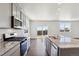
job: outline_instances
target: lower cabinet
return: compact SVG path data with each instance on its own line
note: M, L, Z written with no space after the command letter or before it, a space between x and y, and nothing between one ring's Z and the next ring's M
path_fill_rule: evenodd
M56 45L52 42L51 42L49 38L46 38L46 51L49 56L57 56L59 54L58 51L58 46Z
M18 47L17 45L15 52L10 55L12 56L20 56L20 46Z
M58 54L58 48L53 42L51 45L51 56L57 56Z
M4 54L3 56L20 56L20 45L18 45L16 46Z
M51 54L51 43L49 39L46 39L46 50L48 55L50 56Z

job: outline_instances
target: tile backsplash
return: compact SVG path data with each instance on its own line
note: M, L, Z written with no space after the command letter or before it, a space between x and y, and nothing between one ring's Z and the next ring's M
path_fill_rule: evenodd
M16 29L0 29L0 42L3 37L2 38L2 34L7 33L17 33L18 38L19 37L22 37L27 36L24 32L24 30Z

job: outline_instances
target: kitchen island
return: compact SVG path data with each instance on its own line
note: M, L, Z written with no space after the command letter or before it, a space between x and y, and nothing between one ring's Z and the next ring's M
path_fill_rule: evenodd
M69 41L68 42L66 41L66 42L62 40L61 42L62 37L61 39L61 37L55 38L52 36L48 36L46 39L46 50L49 55L54 56L79 56L79 39L69 38L64 36L63 38L64 38L65 41L67 38ZM48 47L49 45L49 49ZM49 42L48 43L48 41L49 41ZM65 39L65 38L66 38L66 39Z
M15 41L3 41L1 42L0 43L0 56L19 56L20 54L20 42L18 41L13 42Z

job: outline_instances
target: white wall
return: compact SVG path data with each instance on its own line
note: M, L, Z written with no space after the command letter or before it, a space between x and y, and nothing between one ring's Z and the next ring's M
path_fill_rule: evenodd
M0 29L0 41L3 40L2 34L9 33L9 34L12 33L17 33L18 38L19 37L21 37L25 36L24 31L22 30L10 29Z
M74 37L79 37L79 21L70 21L71 23L71 32L65 32L63 33L59 32L59 22L57 21L50 21L52 22L48 21L42 22L35 21L31 21L31 37L33 38L37 37L37 33L36 30L37 32L36 26L39 25L47 25L48 27L48 35L54 35L52 34L62 35Z
M73 31L72 36L75 37L79 37L79 21L75 21L74 23L73 21L72 28L72 33Z
M40 21L31 21L31 37L33 37L33 38L37 36L37 31L36 27L39 25L47 25L48 27L48 35L52 35L54 33L58 34L58 26L57 22L53 21L55 22L49 21L40 22L42 21L38 22Z

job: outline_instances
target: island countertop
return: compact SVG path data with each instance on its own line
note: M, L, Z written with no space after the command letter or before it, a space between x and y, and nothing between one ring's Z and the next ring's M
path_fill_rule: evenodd
M59 48L79 48L79 39L69 38L72 40L69 42L60 42L61 37L57 38L52 37L54 36L48 36L49 39L52 43L56 44Z
M3 41L1 42L0 43L0 56L5 54L6 53L11 49L13 48L21 42L17 41Z

